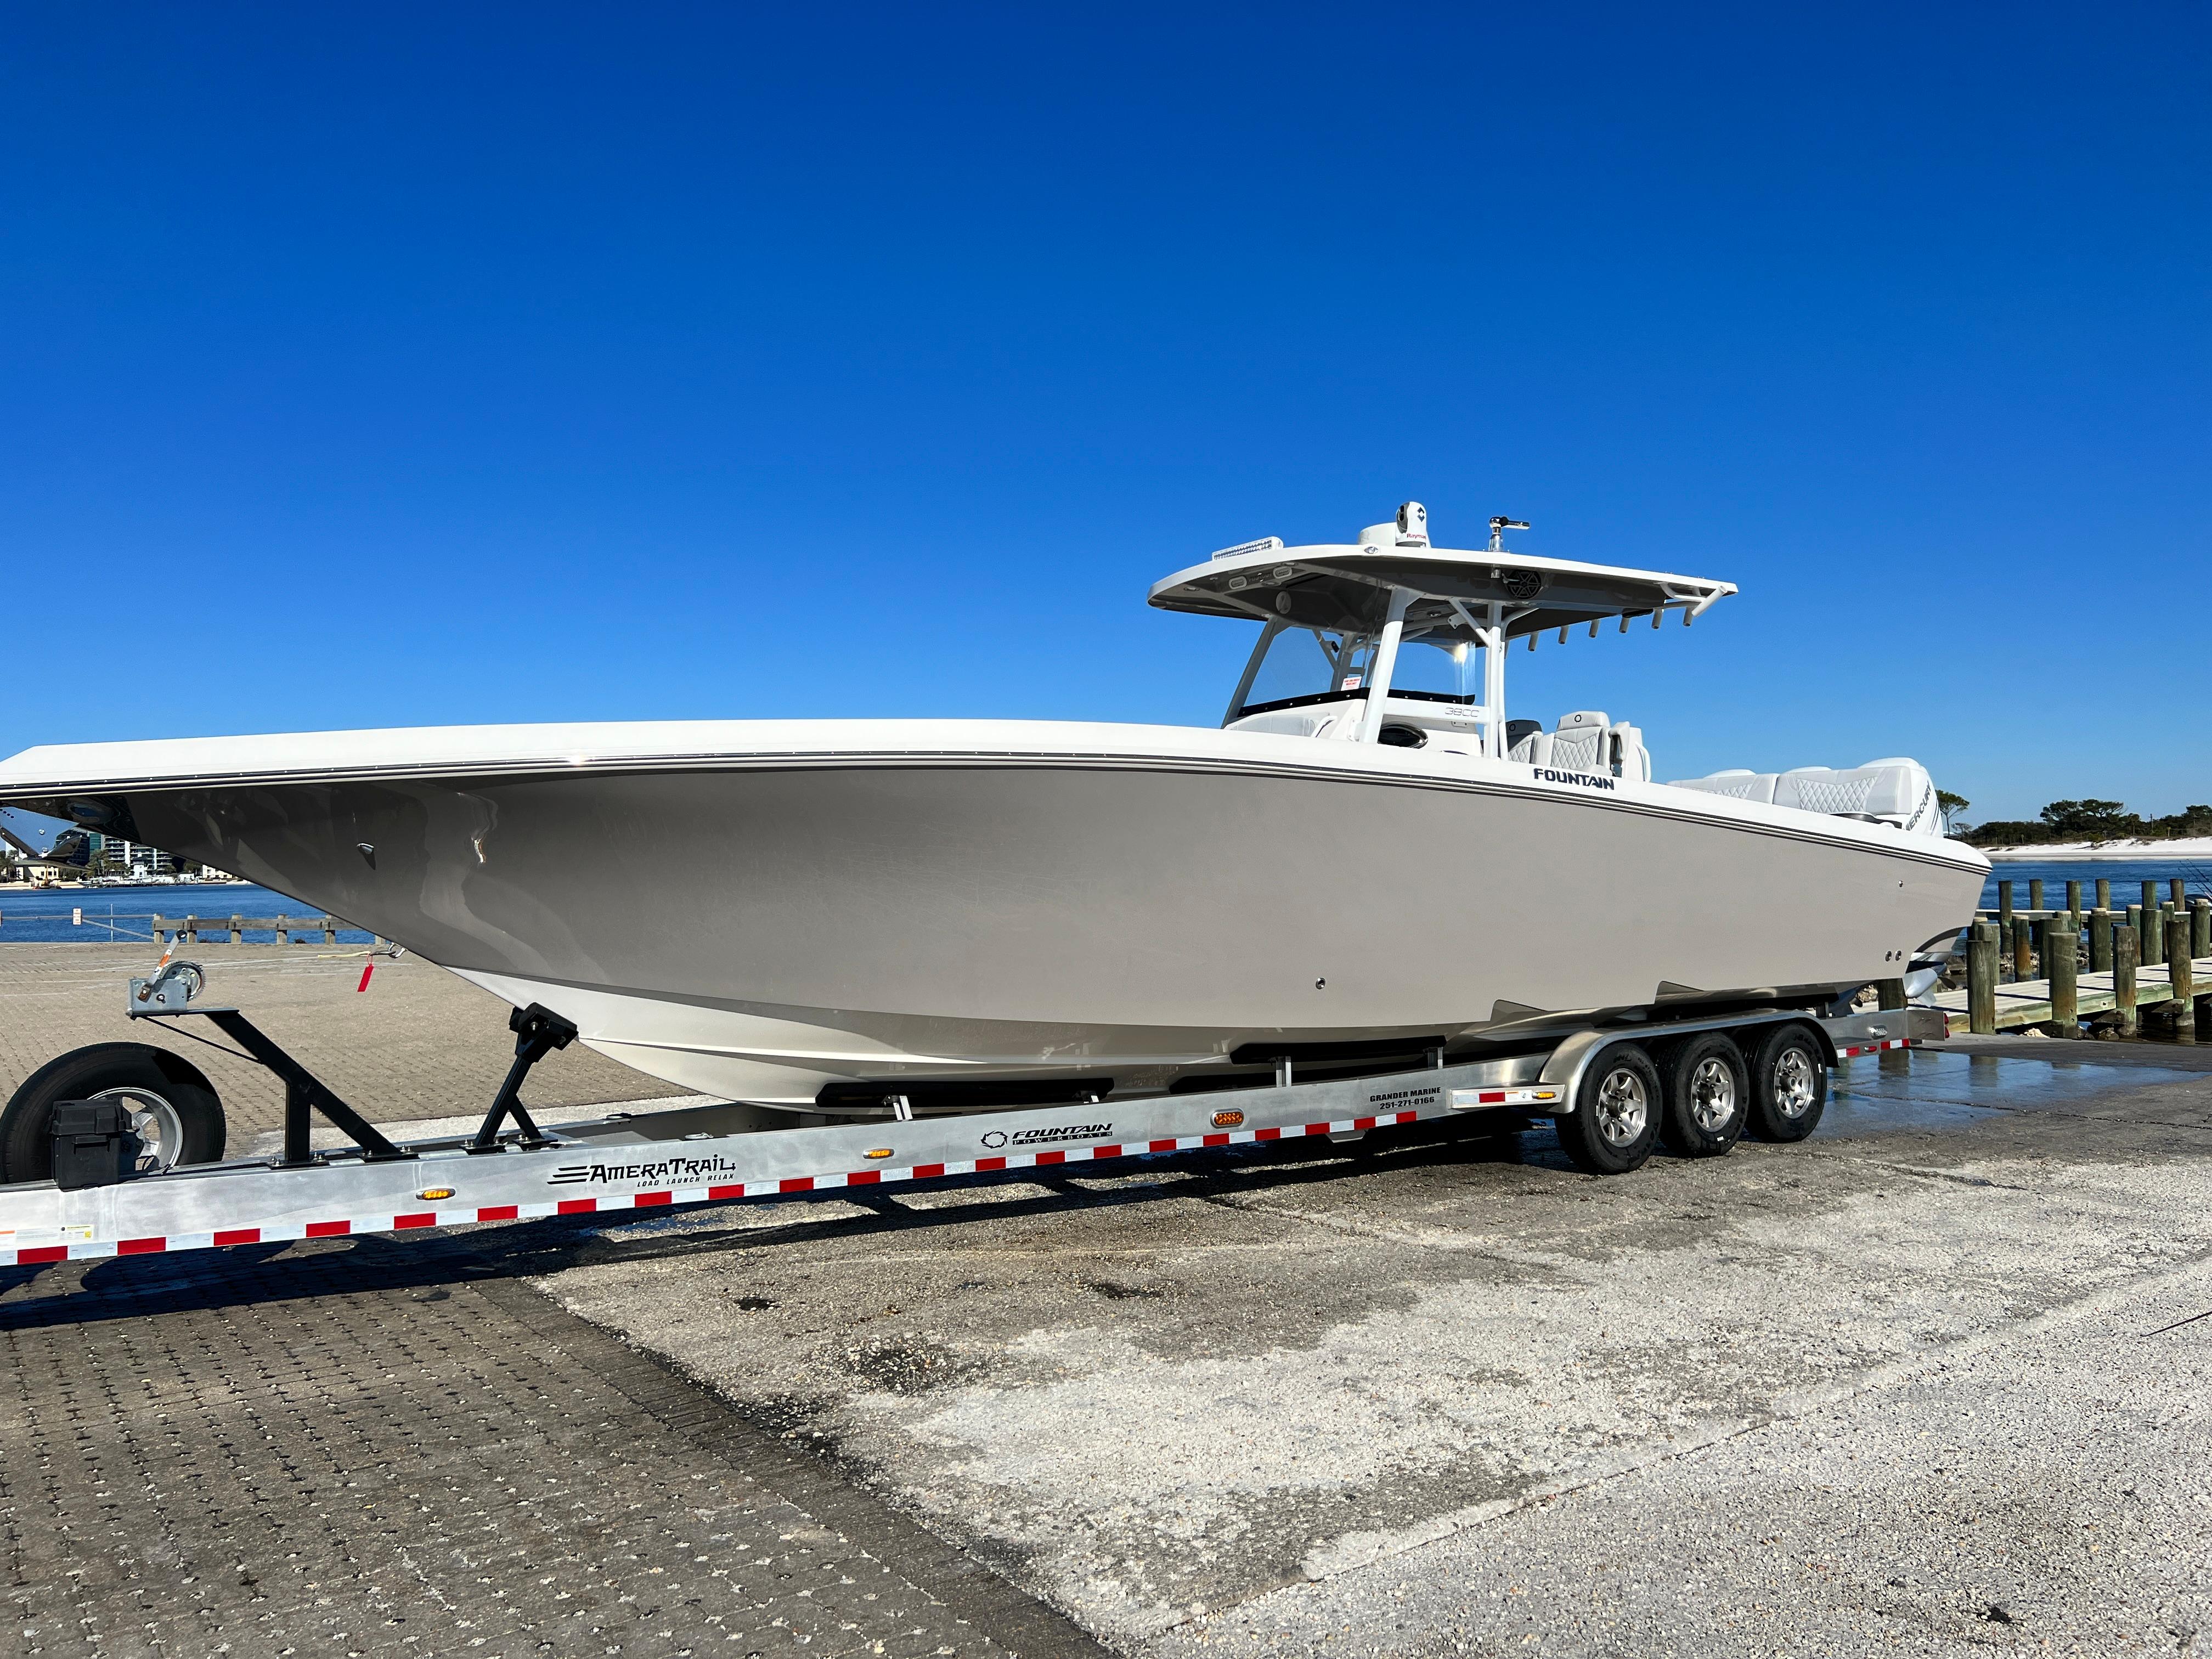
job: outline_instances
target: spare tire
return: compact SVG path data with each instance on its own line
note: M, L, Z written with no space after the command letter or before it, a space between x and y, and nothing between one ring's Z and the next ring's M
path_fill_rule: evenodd
M52 1127L54 1105L64 1101L121 1099L130 1107L135 1127L145 1148L139 1163L140 1173L154 1173L180 1165L218 1161L224 1154L227 1129L218 1095L204 1074L183 1057L149 1044L109 1042L70 1051L42 1066L20 1086L0 1115L0 1184L40 1181L52 1177Z

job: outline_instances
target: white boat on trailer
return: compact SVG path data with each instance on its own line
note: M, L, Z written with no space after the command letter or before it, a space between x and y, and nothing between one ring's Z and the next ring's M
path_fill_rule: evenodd
M981 720L714 721L359 732L34 748L0 765L0 799L240 874L395 941L514 1003L555 1009L593 1048L654 1077L814 1122L1153 1097L1266 1081L1279 1060L1376 1068L1429 1055L1469 1062L1587 1028L1744 1011L1828 1014L1853 988L1926 969L1972 911L1987 860L1943 837L1929 775L1910 760L1656 783L1641 729L1590 709L1543 724L1506 718L1508 645L1702 614L1735 590L1729 582L1514 553L1496 519L1487 548L1437 549L1415 502L1349 544L1286 546L1273 537L1224 550L1155 585L1153 605L1252 622L1259 636L1219 729ZM1777 926L1815 902L1819 926Z

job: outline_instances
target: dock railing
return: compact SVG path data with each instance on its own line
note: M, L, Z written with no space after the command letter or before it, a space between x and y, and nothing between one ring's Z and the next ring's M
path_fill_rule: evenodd
M273 933L276 945L319 942L327 945L337 945L339 931L362 932L348 921L329 915L294 916L282 913L273 917L254 917L234 914L228 917L203 917L194 915L175 919L157 914L150 917L152 934L158 942L191 945L223 942L242 944L247 933ZM373 943L380 947L385 941L372 934Z

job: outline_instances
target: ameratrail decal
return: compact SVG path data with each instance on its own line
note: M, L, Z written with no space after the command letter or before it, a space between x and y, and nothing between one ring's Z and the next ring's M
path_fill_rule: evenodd
M716 1177L744 1176L744 1166L726 1156L717 1154L699 1158L670 1157L633 1164L586 1164L561 1166L547 1179L551 1185L591 1182L637 1182L649 1184L694 1184Z
M1042 1127L1022 1130L1011 1134L1000 1131L991 1131L980 1137L980 1144L988 1148L1019 1147L1077 1142L1109 1140L1115 1134L1110 1122L1079 1125Z
M1617 789L1617 781L1611 776L1563 771L1544 767L1534 767L1531 770L1537 780L1604 791L1612 791Z

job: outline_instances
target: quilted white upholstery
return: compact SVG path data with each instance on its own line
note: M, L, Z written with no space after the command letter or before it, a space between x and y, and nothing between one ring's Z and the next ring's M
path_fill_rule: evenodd
M1943 834L1931 776L1917 762L1904 757L1886 757L1851 769L1801 768L1778 774L1759 774L1735 769L1697 779L1674 781L1673 787L1823 814L1876 818L1912 833L1938 837Z
M1609 772L1611 758L1607 738L1610 721L1602 711L1579 711L1563 715L1552 736L1549 765L1560 769L1589 772Z
M1775 774L1756 774L1747 769L1729 769L1702 778L1674 781L1668 787L1693 790L1738 799L1771 804L1774 799Z

